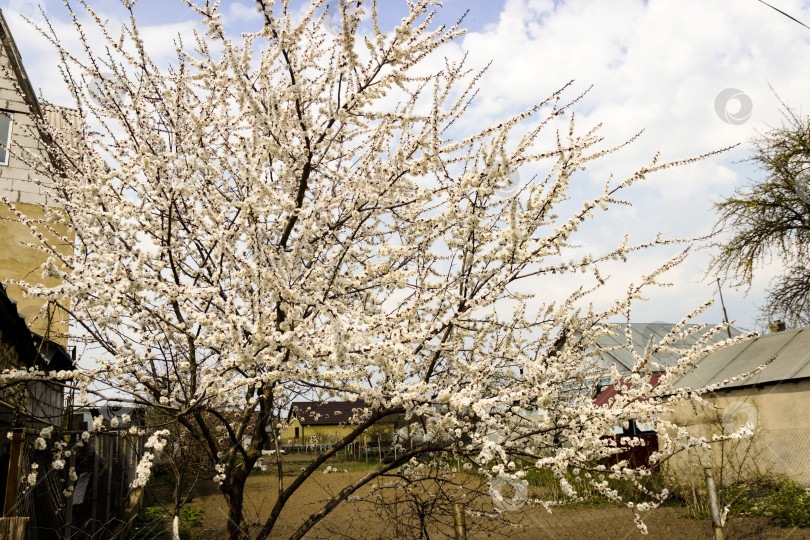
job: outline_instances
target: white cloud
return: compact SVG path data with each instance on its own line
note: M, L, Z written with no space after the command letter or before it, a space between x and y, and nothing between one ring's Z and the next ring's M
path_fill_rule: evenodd
M612 212L613 220L584 234L584 241L594 245L609 243L627 231L639 243L660 231L670 236L691 237L708 233L716 221L711 205L756 174L750 165L738 163L751 151L747 142L757 130L779 123L779 105L768 86L769 81L788 104L806 107L806 86L801 75L810 63L810 32L758 2L650 1L623 0L612 2L569 1L565 2L508 0L498 20L464 37L463 46L480 66L492 60L492 67L482 82L480 98L470 116L481 121L493 120L542 100L570 79L577 79L571 96L593 84L594 88L576 108L582 126L604 123L602 133L610 144L619 143L641 129L646 131L636 143L588 169L595 190L611 171L622 177L661 151L663 160L687 158L739 143L741 147L701 162L656 174L625 193L636 207ZM712 294L711 281L695 285L706 269L707 253L693 255L671 275L677 287L654 296L655 314L643 306L636 312L657 320L675 320ZM743 90L753 101L752 117L743 125L727 125L715 114L715 98L721 90L732 87ZM725 290L726 300L735 303L735 317L745 326L753 326L756 304L762 301L764 286L780 267L771 265L762 270L749 296L738 302L744 292ZM802 20L810 21L810 8L796 1L779 4L781 8ZM647 264L660 259L656 254L639 256ZM589 190L579 187L574 192L586 198ZM720 319L719 312L705 315L703 319ZM641 269L631 263L627 276Z

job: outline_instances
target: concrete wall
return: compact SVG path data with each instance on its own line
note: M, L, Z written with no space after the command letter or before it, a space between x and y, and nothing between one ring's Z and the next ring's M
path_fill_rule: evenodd
M752 438L713 444L711 451L695 449L680 453L669 460L667 466L674 475L686 477L690 473L702 474L702 466L713 465L716 471L722 467L725 483L741 478L763 475L788 477L810 487L810 416L807 411L810 406L810 379L754 388L727 390L704 397L717 408L705 407L679 406L670 417L679 425L686 427L691 434L711 440L712 435L733 432L749 422L757 426L756 433Z

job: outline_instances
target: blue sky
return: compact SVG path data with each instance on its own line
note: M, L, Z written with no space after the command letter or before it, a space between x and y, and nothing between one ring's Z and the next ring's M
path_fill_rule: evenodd
M634 206L610 212L582 231L583 249L596 251L615 245L626 232L632 242L643 242L656 236L693 237L709 233L715 221L712 204L759 174L744 158L750 153L749 140L760 130L780 124L779 104L768 84L791 106L810 115L810 31L755 0L642 0L583 1L521 0L477 1L445 0L438 20L453 23L468 8L466 36L443 51L451 56L467 52L473 68L492 62L465 129L496 121L542 100L570 80L575 81L569 98L594 85L584 100L576 106L581 130L601 122L606 143L617 144L644 129L642 137L627 149L595 164L573 185L573 199L593 198L610 172L622 177L645 163L659 150L664 160L683 159L739 143L739 147L700 163L655 174L628 195ZM717 292L712 278L702 281L709 253L696 247L695 253L669 276L675 287L659 290L634 311L636 321L675 321ZM34 2L27 0L0 0L1 5L34 86L49 101L70 106L68 95L54 66L58 63L50 46L21 20L20 12L38 19ZM135 8L142 30L150 39L152 53L168 61L173 53L173 38L179 34L189 36L196 19L178 0L142 0ZM760 270L749 294L728 287L723 290L730 316L745 328L753 328L756 308L771 277L781 269L776 262ZM608 269L615 283L605 298L621 294L628 280L652 269L673 251L657 250L635 257L627 266ZM224 23L234 33L255 28L255 9L250 2L222 0ZM740 122L726 122L722 116L737 114L740 103L732 99L718 115L715 104L717 96L727 89L739 89L752 103L751 116ZM71 36L65 7L58 1L45 1L43 7L60 35ZM810 25L810 2L795 0L774 0L774 5ZM384 28L394 26L403 12L404 0L380 0ZM118 0L88 0L91 6L115 22L122 16ZM718 304L698 320L719 321L723 315ZM521 171L522 178L541 171Z

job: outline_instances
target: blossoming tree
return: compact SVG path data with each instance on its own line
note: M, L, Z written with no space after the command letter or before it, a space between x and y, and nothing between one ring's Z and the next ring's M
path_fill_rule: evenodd
M580 134L573 125L555 138L545 136L578 99L565 102L566 87L530 109L484 129L462 134L462 120L473 98L480 75L463 59L442 59L440 47L463 34L459 26L435 27L433 0L410 0L400 25L388 33L380 30L376 2L341 2L336 34L326 31L323 1L315 0L304 13L294 13L287 4L258 0L261 29L237 42L228 37L215 6L194 7L209 29L190 51L178 46L176 61L169 70L150 60L132 15L120 39L101 22L108 56L98 56L78 18L74 22L85 49L81 55L52 40L63 56L65 80L86 123L77 140L42 123L52 137L49 162L28 156L64 205L32 228L65 223L76 233L75 252L68 258L55 251L43 271L62 280L58 288L27 286L28 293L61 303L85 338L102 349L96 362L73 375L85 401L106 394L176 419L210 456L229 509L228 537L243 535L243 487L263 448L276 446L293 398L361 400L368 405L346 420L352 431L297 474L285 478L279 460L277 501L253 537L268 537L289 500L320 466L386 416L397 414L407 422L418 422L425 437L347 486L301 523L291 538L299 538L366 483L420 455L444 452L463 456L487 474L517 475L515 459L562 474L575 468L586 484L612 498L605 475L632 479L646 471L617 466L606 470L598 461L615 452L602 437L623 420L644 417L664 437L663 452L674 451L678 436L688 445L699 444L662 417L669 384L709 347L706 339L680 352L682 358L653 388L648 377L656 351L675 347L688 330L680 324L660 343L653 342L610 407L595 407L587 390L600 379L619 375L601 371L594 357L597 340L663 272L681 259L680 254L600 308L588 303L588 293L608 285L598 270L603 263L667 241L656 239L634 247L621 240L613 249L565 261L579 225L622 201L619 193L654 171L687 162L647 164L622 181L611 181L565 219L555 215L576 173L590 161L620 148L603 148L596 128ZM566 297L552 298L523 284L543 284L580 270L585 277ZM162 449L166 432L155 426L149 448ZM537 175L517 186L513 173L518 167ZM140 468L143 482L154 456L148 452ZM561 478L572 498L578 489ZM669 399L700 399L684 392Z

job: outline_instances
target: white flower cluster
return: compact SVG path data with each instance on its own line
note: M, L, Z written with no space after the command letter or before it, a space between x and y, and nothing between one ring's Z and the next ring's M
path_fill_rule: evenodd
M213 481L221 486L226 478L225 473L225 464L215 464L214 467L217 474L213 477Z
M159 455L162 451L166 443L166 439L170 433L169 429L165 429L156 432L151 435L145 444L146 448L152 449L154 453L148 451L144 453L136 468L136 477L132 484L132 489L146 485L151 475L151 471L154 463L155 455Z

